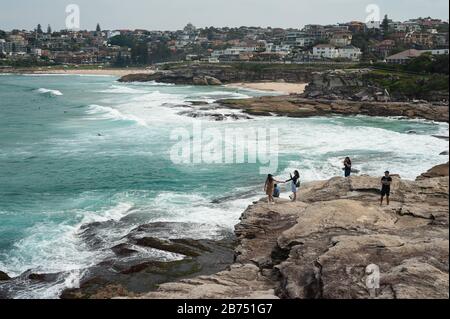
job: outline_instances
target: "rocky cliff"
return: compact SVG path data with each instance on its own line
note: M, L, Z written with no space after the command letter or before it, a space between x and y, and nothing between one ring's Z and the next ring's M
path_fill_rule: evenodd
M123 82L143 82L154 81L162 83L184 84L191 85L218 85L239 82L274 81L296 82L303 83L309 82L311 78L312 69L305 67L291 67L280 65L270 65L250 64L246 65L236 64L225 65L203 64L193 65L177 65L171 68L164 70L160 70L153 74L131 74L123 77L118 81Z
M387 90L378 86L372 81L368 80L368 76L372 71L369 69L359 69L355 70L335 70L323 72L316 72L312 74L312 78L303 95L306 98L318 98L332 100L344 100L365 101L363 102L371 101L386 102L391 100L391 96Z
M385 71L373 69L349 69L345 70L330 70L312 73L310 82L302 96L306 98L336 100L344 100L368 102L404 102L417 100L428 101L430 102L448 104L449 98L448 87L443 83L448 82L448 75L445 81L443 75L421 75L398 73L391 71Z
M442 176L446 169L438 168L439 176L422 176L416 182L394 178L391 206L379 206L379 179L367 176L355 176L348 179L337 177L327 181L316 182L305 185L300 194L301 202L294 203L281 201L275 205L269 205L263 202L256 202L246 210L236 228L238 240L234 264L226 270L213 275L203 276L160 285L156 291L142 295L137 298L313 298L383 298L392 299L415 298L449 298L449 221L448 208L449 190L448 163L446 176ZM380 289L369 289L366 284L373 266L380 269Z

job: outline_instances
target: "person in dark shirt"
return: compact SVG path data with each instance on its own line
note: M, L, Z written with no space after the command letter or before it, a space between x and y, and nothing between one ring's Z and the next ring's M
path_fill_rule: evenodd
M384 197L386 197L388 207L390 204L390 195L392 180L392 178L389 171L386 171L385 174L386 175L382 177L381 182L382 186L381 193L381 202L380 204L382 207L383 203Z
M345 157L347 158L344 161L344 167L345 177L350 177L352 170L352 162L350 158L349 157Z

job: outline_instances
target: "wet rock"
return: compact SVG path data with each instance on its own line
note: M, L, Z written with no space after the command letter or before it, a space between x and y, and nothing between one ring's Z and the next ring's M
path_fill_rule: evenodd
M223 113L213 113L209 112L208 113L209 109L205 109L206 112L202 112L202 110L198 111L183 111L178 113L178 115L189 116L187 117L198 118L207 118L211 120L218 121L224 121L228 119L235 120L247 120L251 119L251 117L247 115L243 114L229 113L221 114Z
M449 155L449 152L448 151L444 151L440 153L440 155L445 156L445 155Z
M131 245L127 244L120 244L118 245L117 245L112 248L111 248L116 255L121 256L129 256L137 253L138 252L134 249L133 249Z
M200 252L192 247L179 243L174 242L172 241L149 237L144 237L136 241L136 245L148 247L160 250L178 254L191 257L198 257L200 254Z
M431 135L436 138L441 139L448 141L449 141L449 136L437 135Z
M209 105L209 103L205 101L187 101L185 102L189 103L193 106L202 106Z
M134 297L155 290L161 283L189 278L198 275L209 275L223 270L233 262L234 254L234 237L229 232L217 233L222 239L215 240L195 239L190 236L203 236L206 231L211 232L211 226L193 223L180 223L159 222L142 225L133 229L125 236L120 237L120 242L110 248L115 253L95 266L88 269L80 282L79 288L67 289L61 296L65 299L91 299L121 297ZM80 234L84 238L89 242L98 243L91 236L96 232L107 232L112 227L116 227L117 223L122 224L126 221L122 220L118 222L109 222L91 224L84 227Z
M4 272L0 271L0 281L6 281L12 279Z
M45 274L30 274L28 277L28 279L35 281L46 281L46 277L47 278Z

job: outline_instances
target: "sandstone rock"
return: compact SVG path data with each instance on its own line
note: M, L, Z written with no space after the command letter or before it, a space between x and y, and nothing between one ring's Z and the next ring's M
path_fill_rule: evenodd
M415 104L404 102L397 102L355 101L345 100L341 98L335 99L314 97L314 99L304 97L297 95L290 95L288 96L262 97L247 99L237 99L221 100L217 102L224 107L242 110L249 114L264 116L268 116L277 115L302 118L316 116L335 115L337 114L345 116L357 115L376 116L392 116L410 118L419 118L431 120L439 122L449 122L449 118L448 105L419 104Z
M445 164L444 164L436 166L431 169L425 173L424 172L421 176L417 177L417 180L422 180L428 178L442 177L449 176L449 163Z
M181 280L180 282L163 284L159 287L157 291L141 296L142 299L228 299L232 298L241 299L279 299L275 296L273 283L261 276L259 268L251 264L244 264L242 265L233 265L230 270L221 272L215 275L198 277L194 279Z
M331 299L352 298L363 299L368 298L391 299L448 298L449 243L448 238L448 176L432 177L440 174L435 174L425 179L411 181L394 178L391 206L379 207L380 177L356 176L347 179L338 177L327 181L321 181L304 184L299 196L302 202L292 203L281 199L276 205L269 205L262 201L254 203L244 213L235 231L238 238L235 263L228 270L212 275L198 277L161 285L157 291L142 295L140 298L294 298L327 298ZM380 272L380 289L371 289L367 284L370 274L367 267L377 267Z

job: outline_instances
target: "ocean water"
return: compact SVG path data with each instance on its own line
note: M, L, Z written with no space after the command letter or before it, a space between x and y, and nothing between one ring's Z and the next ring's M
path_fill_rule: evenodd
M156 221L196 222L205 226L191 231L191 236L199 238L217 238L226 230L231 231L245 208L254 200L263 196L262 188L265 177L260 174L260 164L174 164L170 156L175 141L170 138L175 129L189 129L197 122L221 132L227 129L276 128L279 133L279 163L276 175L285 179L293 169L300 169L304 181L330 178L342 174L342 159L351 155L355 167L365 174L380 175L387 169L411 180L434 165L448 161L448 157L438 155L448 149L448 142L431 135L448 135L448 124L428 121L362 117L320 117L305 119L292 119L280 117L266 117L238 120L215 121L209 117L195 119L179 114L190 100L212 103L219 98L244 98L266 94L261 92L220 87L200 87L165 85L156 83L124 84L109 76L45 75L38 76L0 75L0 269L13 277L30 270L36 273L64 273L59 286L27 288L14 294L16 298L55 298L63 288L75 286L84 269L103 260L109 253L107 249L95 250L86 246L79 237L80 227L92 222L127 219L126 226L103 234L106 242L116 240L138 225ZM219 113L240 112L218 109L204 112Z

